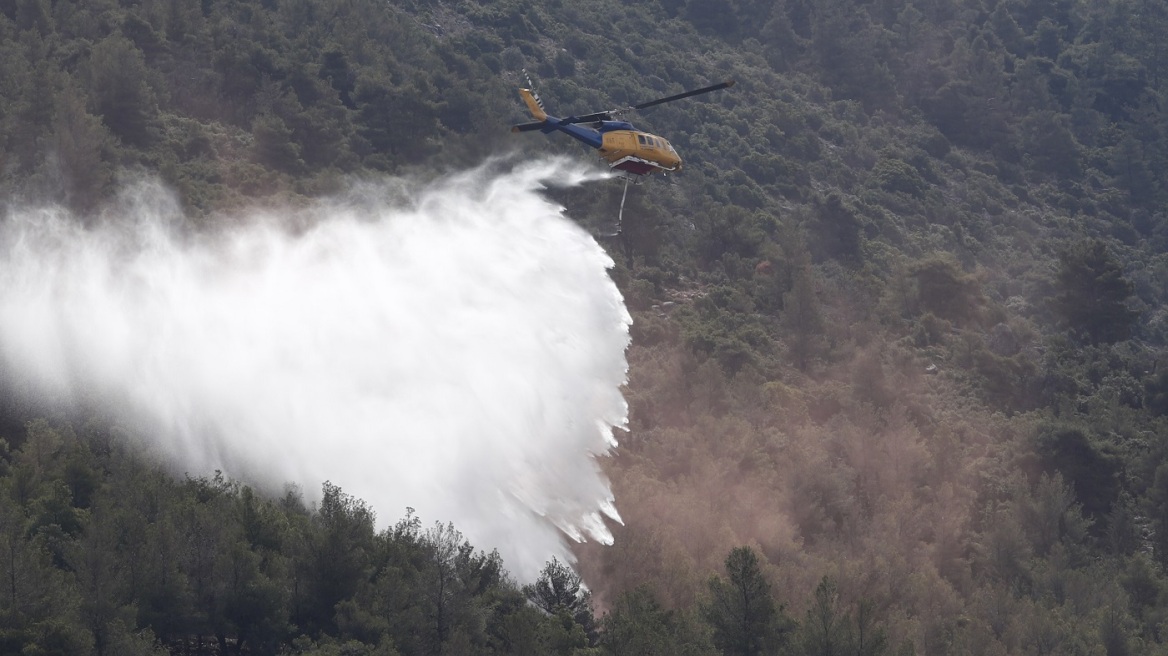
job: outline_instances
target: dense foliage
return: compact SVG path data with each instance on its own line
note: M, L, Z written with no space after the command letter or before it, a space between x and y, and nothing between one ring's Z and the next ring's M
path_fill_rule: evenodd
M503 150L581 152L568 139L510 138L505 124L525 119L514 93L523 67L536 74L549 109L595 111L733 77L734 91L655 108L637 124L669 138L688 162L678 186L646 185L631 193L614 273L636 318L630 371L631 430L607 467L626 521L613 547L580 549L591 599L559 562L526 592L509 581L496 557L476 551L449 525L425 529L413 516L378 534L369 508L328 486L319 509L260 497L227 480L170 480L123 453L103 432L7 420L0 513L0 642L28 653L152 653L160 649L303 653L689 653L1154 654L1168 651L1168 371L1161 364L1168 341L1168 47L1168 5L1142 0L874 0L435 1L179 0L0 0L0 186L9 200L50 196L83 211L100 206L125 172L155 171L177 190L195 218L271 195L294 202L369 171L430 172L470 164ZM571 216L593 228L611 224L620 188L560 192Z

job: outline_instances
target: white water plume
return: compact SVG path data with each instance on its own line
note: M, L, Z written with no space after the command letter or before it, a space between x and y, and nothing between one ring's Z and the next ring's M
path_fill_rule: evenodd
M290 212L261 211L230 218L224 230L192 234L178 230L184 219L171 195L154 182L130 186L119 204L86 227L58 207L11 211L0 229L0 347L10 379L62 404L101 403L180 471L206 475L219 468L230 476L274 490L291 481L310 493L327 479L372 505L385 526L413 507L425 521L451 521L479 548L498 547L507 565L520 579L530 579L551 555L570 560L562 535L612 542L603 515L619 521L610 487L594 459L614 447L613 428L624 426L627 408L619 388L625 379L629 316L607 270L613 263L595 240L541 193L544 178L577 185L591 176L563 160L549 160L501 171L497 163L421 186L398 180L358 184L348 195Z

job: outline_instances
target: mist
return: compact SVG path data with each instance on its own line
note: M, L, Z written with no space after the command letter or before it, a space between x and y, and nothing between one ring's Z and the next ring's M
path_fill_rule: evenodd
M274 493L291 482L312 500L326 479L370 504L383 528L414 508L425 523L451 521L478 548L498 548L508 569L520 580L530 580L550 557L572 561L566 538L612 543L605 518L620 521L610 487L596 460L615 446L614 430L626 423L627 407L620 389L626 378L629 315L607 271L613 263L597 242L541 193L547 179L568 187L600 177L562 159L509 167L497 162L428 182L389 179L354 184L346 194L294 209L261 209L218 218L219 230L192 230L173 195L155 181L133 183L98 217L77 217L54 205L9 210L0 231L0 348L9 384L61 409L98 408L116 420L145 453L191 475L224 474Z

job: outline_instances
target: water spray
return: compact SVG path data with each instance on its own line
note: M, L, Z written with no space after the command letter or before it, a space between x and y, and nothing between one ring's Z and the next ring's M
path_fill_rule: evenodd
M551 556L571 560L564 537L612 542L606 521L619 519L611 490L595 459L610 452L628 411L620 390L626 376L629 315L607 270L614 263L593 238L540 192L547 178L564 187L599 177L565 160L548 160L506 169L494 164L421 185L394 179L355 184L347 194L292 211L258 210L226 218L222 231L182 231L185 220L172 195L156 183L133 184L102 218L85 223L56 207L12 210L0 230L0 353L13 384L64 406L95 403L118 418L148 450L180 472L204 475L216 471L275 491L290 482L311 493L327 479L372 505L385 527L413 507L425 521L452 521L478 548L496 548L519 579L531 579Z

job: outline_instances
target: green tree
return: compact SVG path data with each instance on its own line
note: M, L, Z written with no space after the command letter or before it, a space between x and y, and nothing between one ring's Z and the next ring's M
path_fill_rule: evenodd
M93 637L86 628L82 610L83 599L68 574L53 565L53 559L43 540L30 535L28 521L23 512L12 500L8 489L0 489L0 653L23 654L73 654L88 653L93 645Z
M895 99L895 84L888 64L893 58L889 56L888 34L881 26L872 24L867 11L857 11L855 4L848 0L832 0L813 3L811 49L815 54L819 72L830 87L840 96L860 100L867 108L885 107Z
M307 560L301 562L301 573L306 585L297 623L303 628L315 632L336 631L335 610L337 603L353 596L362 582L370 577L374 550L374 513L364 502L347 494L330 482L324 482L323 496L317 513L314 517Z
M103 40L93 47L88 66L89 93L95 99L96 107L104 122L111 132L125 143L133 146L146 147L154 136L152 130L158 110L154 93L146 82L152 75L146 65L144 55L127 39L115 34Z
M606 653L615 656L681 656L713 653L707 636L697 631L683 612L664 609L647 586L640 586L620 596L602 622L601 645Z
M928 311L939 317L952 321L966 321L977 317L985 302L977 279L970 275L964 274L955 258L947 255L934 255L912 266L911 274L916 284L916 303L920 311Z
M1144 506L1151 524L1153 551L1157 561L1164 567L1168 567L1168 462L1164 462L1157 467L1154 473L1152 482L1147 494Z
M529 602L520 591L505 586L496 593L486 625L487 637L486 644L491 653L508 656L521 656L547 651L542 629L547 618Z
M64 201L73 207L83 210L93 207L107 190L112 178L111 167L103 158L111 140L109 133L99 118L89 113L85 106L85 98L70 84L57 96L52 125L52 140L58 166L63 175Z
M860 604L855 618L841 610L838 590L834 582L828 577L824 577L816 587L813 605L808 609L806 618L799 630L798 653L804 656L878 656L886 652L887 640L883 632L874 625L872 606L865 601Z
M1022 120L1020 126L1020 135L1025 152L1032 160L1033 167L1038 170L1069 177L1081 174L1079 147L1071 130L1071 124L1068 116L1048 110L1032 113Z
M1056 281L1055 311L1061 323L1082 341L1089 343L1112 343L1128 339L1137 316L1126 304L1134 289L1133 284L1124 277L1122 267L1101 239L1089 239L1076 244L1061 254Z
M581 578L572 568L554 557L544 567L535 583L523 587L524 594L534 605L549 615L553 616L562 615L570 619L585 630L591 638L595 633L596 623L593 614L590 591L583 586Z
M274 560L278 558L273 554L258 553L248 548L245 541L237 539L226 547L222 560L229 578L221 593L222 633L235 635L235 649L239 654L246 647L254 652L274 653L289 631L287 589L281 577L271 575L272 571L281 569Z
M306 167L301 155L301 149L293 137L293 132L279 116L268 114L263 114L256 117L252 123L252 132L254 136L254 150L257 161L277 170L293 173L302 172Z
M108 515L110 511L102 504L93 509L92 519L72 556L70 564L74 570L83 598L81 609L83 618L94 639L94 647L98 656L115 653L111 650L113 638L119 628L133 621L133 608L124 607L124 562L117 553L116 524Z
M769 584L763 575L755 551L749 547L739 547L732 550L725 560L727 578L713 577L708 581L708 597L701 605L702 614L713 630L712 638L715 646L728 656L757 656L776 653L786 642L793 625L772 596Z
M1150 147L1128 133L1114 149L1112 168L1116 171L1117 183L1128 192L1131 203L1138 205L1146 204L1156 197L1157 188L1162 184L1153 173L1154 167L1147 156Z
M1064 424L1046 424L1039 427L1037 435L1037 450L1044 466L1050 473L1057 472L1073 488L1075 496L1089 517L1099 521L1108 514L1120 491L1119 479L1120 465L1115 455L1109 453L1081 427Z
M499 583L502 571L498 554L476 553L471 545L451 523L444 525L437 523L422 535L422 542L428 556L421 572L421 595L426 614L425 641L430 654L463 653L468 650L470 645L485 642L484 629L478 617L477 597Z
M854 210L845 203L839 194L832 192L823 200L817 199L813 202L816 210L816 220L809 230L811 236L810 245L817 260L832 258L847 262L861 256L861 237L862 223Z
M805 262L794 270L792 288L783 297L783 318L785 326L789 332L788 348L790 356L800 370L806 371L810 363L820 352L824 345L823 332L824 324L815 288L814 274L809 263Z

